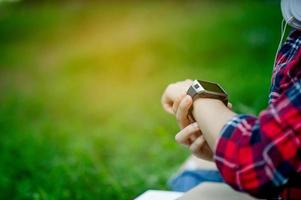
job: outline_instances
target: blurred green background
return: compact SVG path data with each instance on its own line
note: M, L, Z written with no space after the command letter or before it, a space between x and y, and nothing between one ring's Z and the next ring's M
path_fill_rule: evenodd
M209 1L125 1L102 2L92 1L25 1L0 3L0 199L115 199L126 200L131 199L148 189L168 189L165 182L189 154L187 150L175 143L174 136L178 130L175 119L162 111L159 98L168 83L189 78L203 79L219 82L228 92L235 111L240 112L258 112L266 106L273 60L280 35L281 14L278 1L249 0L239 1Z

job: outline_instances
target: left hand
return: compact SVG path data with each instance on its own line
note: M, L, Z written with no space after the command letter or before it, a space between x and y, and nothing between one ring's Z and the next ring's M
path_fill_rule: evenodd
M193 103L192 97L188 95L184 95L180 100L177 107L175 107L173 111L176 117L178 123L181 129L185 128L188 125L194 122L189 115L190 114L189 111ZM230 103L227 104L228 109L232 110L232 104Z
M185 95L180 101L178 105L174 110L174 113L177 120L178 124L179 125L181 129L185 128L185 127L194 122L194 121L189 115L189 111L192 105L193 101L190 95Z
M191 85L193 81L188 79L187 80L174 83L168 85L168 86L165 90L161 98L161 102L163 107L165 111L171 114L174 114L178 107L180 102L186 94L186 93L188 89Z

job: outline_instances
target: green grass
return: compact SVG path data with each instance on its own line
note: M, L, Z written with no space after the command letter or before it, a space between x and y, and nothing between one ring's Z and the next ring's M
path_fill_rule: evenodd
M268 1L208 2L199 3L146 2L126 3L91 3L31 4L21 3L0 5L0 179L0 199L131 199L147 189L167 189L166 182L169 177L190 153L174 142L174 136L178 129L174 119L162 111L160 104L160 96L168 83L189 78L207 79L221 83L230 94L230 99L237 112L259 111L266 106L274 54L277 46L281 18L279 5Z

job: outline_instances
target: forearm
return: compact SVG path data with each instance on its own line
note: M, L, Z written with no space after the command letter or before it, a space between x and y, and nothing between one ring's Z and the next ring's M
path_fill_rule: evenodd
M193 106L193 115L201 130L204 136L210 147L214 152L215 150L215 144L218 138L220 132L226 123L237 114L233 112L220 101L218 100L201 98L194 101Z

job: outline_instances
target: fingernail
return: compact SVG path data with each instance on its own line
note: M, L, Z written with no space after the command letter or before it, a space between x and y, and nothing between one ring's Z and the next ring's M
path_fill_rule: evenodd
M179 135L177 133L175 136L175 140L178 141L179 139Z

